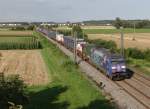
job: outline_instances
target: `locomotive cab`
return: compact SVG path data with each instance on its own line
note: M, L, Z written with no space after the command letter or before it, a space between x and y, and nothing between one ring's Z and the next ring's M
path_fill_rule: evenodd
M126 75L126 67L125 60L122 56L118 55L113 56L115 55L111 56L111 77L114 78L115 77L116 78L125 77Z

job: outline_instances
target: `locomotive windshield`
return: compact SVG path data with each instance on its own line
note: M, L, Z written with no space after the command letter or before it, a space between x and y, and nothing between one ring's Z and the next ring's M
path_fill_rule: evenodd
M120 61L116 60L117 61L111 61L113 65L120 64L126 63L125 62L124 60Z

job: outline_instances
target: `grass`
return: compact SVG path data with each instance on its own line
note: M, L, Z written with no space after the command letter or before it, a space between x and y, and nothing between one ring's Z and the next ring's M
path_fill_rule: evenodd
M141 72L147 75L148 76L150 76L150 62L142 59L137 59L129 58L129 62L128 63L130 66L135 68Z
M111 34L120 33L120 30L118 29L84 29L84 32L87 34ZM150 29L136 29L136 33L150 33ZM131 28L126 28L128 29L124 29L124 33L134 33L134 30Z
M42 55L47 66L49 71L49 76L51 76L52 80L52 82L45 86L35 87L30 87L29 90L31 96L30 97L30 103L24 107L26 108L24 109L112 109L112 107L108 101L101 94L97 89L92 86L92 85L85 77L81 72L77 66L73 64L73 62L66 56L54 45L48 42L48 40L40 36L38 32L34 34L39 35L41 42L42 43L44 48L41 51Z

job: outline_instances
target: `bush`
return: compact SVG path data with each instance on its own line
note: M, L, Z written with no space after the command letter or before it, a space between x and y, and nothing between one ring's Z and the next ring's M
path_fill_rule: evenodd
M144 51L144 56L146 60L150 61L150 49L148 49Z
M71 36L72 35L71 30L57 30L58 32L66 36Z
M144 58L144 53L140 50L136 48L129 48L125 50L125 53L127 57L129 57L137 59L144 59L145 57Z
M103 48L110 49L112 53L113 52L116 52L117 48L117 46L115 42L113 41L108 41L100 39L96 40L89 40L89 42L95 44L95 45Z
M31 25L27 27L27 30L34 30L34 25Z
M83 32L80 26L78 25L74 26L72 28L73 33L76 32L77 32L77 37L79 38L83 38Z
M16 104L21 104L21 105L27 102L27 97L25 93L25 90L26 86L22 80L20 79L18 75L13 75L5 77L3 73L1 73L0 78L0 107L3 109L8 109L8 102L12 102Z
M19 26L15 27L13 27L12 30L17 31L22 31L26 30L25 27Z

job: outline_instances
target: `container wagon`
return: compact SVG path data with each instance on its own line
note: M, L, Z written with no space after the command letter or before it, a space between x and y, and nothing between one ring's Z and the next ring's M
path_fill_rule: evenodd
M64 36L64 43L63 43L65 47L66 47L71 50L74 50L74 45L75 41L74 43L75 39L71 36ZM82 54L83 46L84 45L87 43L83 40L85 39L81 39L77 38L76 41L77 41L76 44L77 53L81 52Z
M63 42L64 44L64 35L62 34L56 34L56 41L62 44Z
M54 31L48 31L48 32L47 36L52 39L56 40L56 32Z

